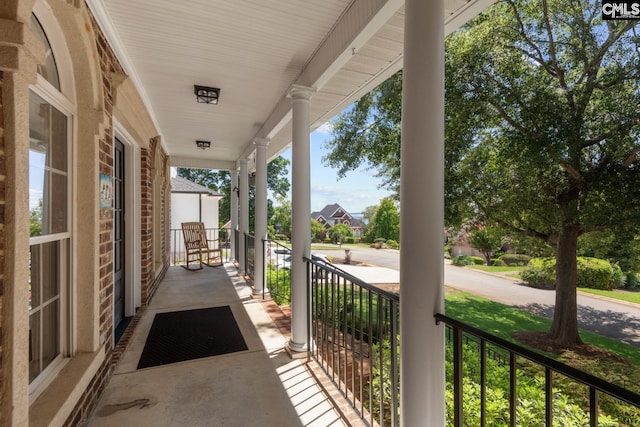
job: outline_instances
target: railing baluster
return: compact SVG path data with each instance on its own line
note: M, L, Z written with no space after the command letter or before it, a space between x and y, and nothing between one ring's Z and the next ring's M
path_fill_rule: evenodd
M331 302L330 314L332 312L331 325L331 331L332 335L331 340L331 364L332 378L335 383L335 371L336 373L335 364L335 353L336 331L336 314L337 310L336 303L336 294L335 296L336 288L336 279L337 275L332 274Z
M486 368L486 341L483 339L481 339L480 344L480 387L481 399L480 403L481 407L481 417L480 421L481 427L486 427L486 401L487 397L486 388L486 375L487 377Z
M372 352L373 338L372 340L373 322L373 302L371 296L371 290L367 290L368 310L368 327L367 331L370 361L370 365L369 394L369 409L371 416L370 422L372 425L374 421L373 400L373 387L371 386L373 382L373 365L374 361L371 360Z
M360 365L360 381L359 390L360 412L363 413L364 405L363 401L364 391L364 379L365 379L363 370L364 354L364 344L363 321L363 288L359 286L359 347L360 359L359 357Z
M599 405L598 398L598 391L593 387L589 387L589 397L590 427L598 427L598 419L599 413L598 409Z
M349 292L350 296L351 318L350 337L351 339L350 344L351 348L350 352L351 364L351 389L352 397L355 401L356 367L356 361L355 332L355 301L354 284L351 280L350 285Z
M453 333L453 368L454 400L454 423L455 427L461 427L463 424L463 398L462 394L463 386L463 359L462 355L463 351L463 335L460 329L454 326Z
M549 367L545 367L545 420L546 426L551 427L553 426L553 372Z
M398 347L396 343L396 338L398 335L398 302L391 300L391 335L392 339L390 339L391 345L391 383L392 391L391 420L393 426L399 426L399 401L398 397L399 391L399 380Z
M510 418L509 422L510 426L515 427L516 425L517 396L517 377L516 356L514 352L510 352L509 363L510 368L509 373L510 385L509 400Z
M378 346L379 380L379 405L380 409L379 420L380 425L385 425L384 418L384 377L384 339L382 327L383 323L383 310L381 296L377 293L377 328Z

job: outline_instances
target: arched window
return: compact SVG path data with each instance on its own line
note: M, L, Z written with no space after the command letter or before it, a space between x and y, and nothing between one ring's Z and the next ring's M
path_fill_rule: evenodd
M44 45L46 52L45 64L38 66L38 83L31 88L29 103L29 186L30 222L29 339L29 370L30 394L35 397L61 369L64 358L69 353L69 318L71 222L70 206L71 184L71 110L68 99L62 94L59 71L51 44L44 28L36 15L32 15L31 29Z

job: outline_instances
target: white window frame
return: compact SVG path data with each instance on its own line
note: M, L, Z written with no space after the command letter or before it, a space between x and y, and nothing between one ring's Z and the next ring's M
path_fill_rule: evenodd
M70 101L69 96L75 99L75 92L70 57L65 48L63 32L55 19L49 6L41 0L37 0L33 12L44 30L56 60L61 91L59 91L41 75L37 74L37 83L29 89L67 117L67 232L31 237L29 241L30 246L49 242L60 241L61 253L67 259L61 259L59 267L60 292L59 296L60 300L59 313L60 317L59 346L60 353L49 364L29 385L29 401L31 405L50 384L69 361L74 349L74 338L73 329L74 309L73 298L75 286L73 261L72 256L74 243L72 234L74 219L74 214L72 202L75 193L73 172L75 163L73 142L76 134L75 118L77 112L74 104Z

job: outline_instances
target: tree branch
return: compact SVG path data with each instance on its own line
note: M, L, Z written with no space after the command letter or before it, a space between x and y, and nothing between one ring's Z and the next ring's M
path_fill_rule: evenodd
M553 64L553 68L560 84L563 89L568 102L571 109L575 111L576 108L572 93L565 80L565 74L557 59L554 36L549 19L548 5L547 0L543 0L543 15L548 38L551 59Z
M583 187L586 185L586 182L579 172L574 169L571 165L564 163L560 163L560 166L572 177Z
M628 167L634 162L635 162L640 152L640 147L636 147L632 152L624 163L623 165L624 167Z

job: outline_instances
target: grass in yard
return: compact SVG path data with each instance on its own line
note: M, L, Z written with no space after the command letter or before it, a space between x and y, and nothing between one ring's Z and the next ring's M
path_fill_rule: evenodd
M577 288L581 291L593 294L629 302L633 303L640 304L640 291L624 291L618 290L610 291L594 289L584 288Z
M551 320L527 313L521 310L498 303L463 292L453 291L448 288L446 296L446 314L463 322L512 342L517 342L512 336L513 332L528 331L546 331L550 330ZM640 367L640 349L581 329L580 334L584 342L614 352L635 365ZM556 359L555 355L545 354Z
M524 267L512 266L497 266L475 265L469 265L468 268L475 269L488 272L502 273L509 272L516 272L521 271Z
M321 244L311 244L311 250L333 250L348 249L350 248L345 246L344 244L342 248L337 245Z
M510 278L520 279L520 271L525 267L517 266L497 266L475 265L470 265L465 267L469 268L489 272L498 273Z

